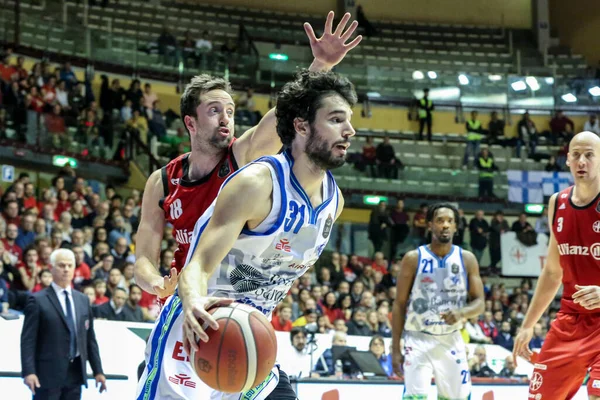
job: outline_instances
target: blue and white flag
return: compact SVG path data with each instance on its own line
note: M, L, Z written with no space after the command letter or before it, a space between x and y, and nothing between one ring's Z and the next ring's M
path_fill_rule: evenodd
M544 196L551 196L555 193L559 192L570 186L574 185L574 181L570 172L545 172L543 180L543 192Z
M544 197L549 196L566 188L573 184L573 179L569 172L524 171L516 170L508 170L507 174L509 186L508 200L512 202L523 203L544 203Z
M508 196L508 200L512 202L525 203L544 203L543 184L543 180L545 172L541 171L531 171L509 170L507 174L509 186Z

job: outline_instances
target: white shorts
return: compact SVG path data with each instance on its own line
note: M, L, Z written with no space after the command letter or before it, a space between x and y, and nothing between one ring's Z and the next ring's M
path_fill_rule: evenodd
M471 391L471 380L466 355L465 344L459 331L444 335L434 335L420 332L406 331L404 339L404 367L405 389L403 399L425 399L430 392L432 375L434 375L438 393L438 399L457 400L467 399Z
M181 300L176 294L168 299L163 308L148 340L145 357L146 367L138 384L136 400L179 400L184 399L205 400L264 400L277 386L279 379L279 371L276 365L263 383L245 393L224 393L214 390L203 383L192 368L187 354L183 348L183 317Z

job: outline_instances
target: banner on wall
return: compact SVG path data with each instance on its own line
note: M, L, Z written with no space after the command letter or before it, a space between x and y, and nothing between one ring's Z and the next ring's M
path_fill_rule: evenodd
M523 203L544 203L544 197L548 197L574 184L573 178L569 172L522 171L518 170L508 170L507 175L509 187L508 200L512 202Z
M526 246L519 241L515 232L506 232L501 237L502 274L505 276L526 277L535 277L539 276L544 265L547 253L549 237L544 234L538 234L537 239L537 244L533 246Z

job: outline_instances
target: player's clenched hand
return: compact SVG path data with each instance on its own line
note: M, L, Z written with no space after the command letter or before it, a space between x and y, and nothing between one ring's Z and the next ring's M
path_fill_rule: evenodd
M177 268L171 268L170 275L163 277L161 282L157 284L153 285L153 287L157 295L161 298L167 298L174 293L177 286L178 278Z
M600 286L583 286L575 285L577 292L574 293L572 297L575 303L580 305L585 308L589 310L600 308Z
M451 310L444 312L440 313L440 316L445 323L449 325L453 325L462 320L462 312L459 310Z
M216 330L219 326L215 319L206 311L217 305L222 306L228 305L232 303L234 299L211 297L193 296L185 299L182 304L184 317L183 330L183 345L188 354L191 354L191 349L198 350L198 346L196 341L196 337L205 342L209 339L204 329L210 327ZM198 318L205 322L204 327L199 323Z
M403 375L403 366L404 358L402 353L401 350L397 350L399 351L393 351L392 354L392 362L393 370L399 378Z
M334 31L332 31L334 12L330 11L327 17L323 34L320 38L317 38L312 27L308 22L304 24L305 31L309 39L311 48L314 58L326 67L330 69L339 63L344 58L347 53L359 44L362 39L361 35L357 36L354 40L346 44L358 26L358 21L353 21L345 32L344 31L347 23L351 17L350 13L346 13Z
M533 336L533 328L526 328L522 327L517 335L514 343L513 354L513 359L516 367L517 363L517 357L520 356L528 360L530 360L533 353L529 348L529 344Z

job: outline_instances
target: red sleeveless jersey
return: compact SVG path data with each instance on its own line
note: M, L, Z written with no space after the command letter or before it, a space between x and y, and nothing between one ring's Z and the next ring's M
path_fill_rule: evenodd
M211 172L203 178L193 181L188 180L189 166L188 160L189 153L182 155L168 163L161 171L161 175L165 197L159 201L159 206L165 211L165 218L173 227L173 236L179 245L175 252L172 267L177 268L178 272L182 269L187 256L196 222L215 199L222 184L228 176L238 169L232 150L232 145L235 140L235 137L229 145L227 152Z
M557 242L560 256L560 264L563 270L562 282L564 287L561 302L561 311L567 313L599 313L600 309L588 310L573 302L572 295L576 292L575 285L585 286L590 285L600 285L600 192L590 204L581 207L574 205L571 199L574 187L572 186L560 192L557 197L553 219L552 229Z

